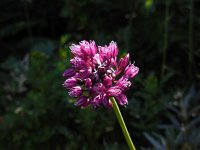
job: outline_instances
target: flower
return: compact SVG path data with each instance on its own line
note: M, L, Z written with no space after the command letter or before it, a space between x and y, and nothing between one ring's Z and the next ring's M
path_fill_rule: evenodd
M68 78L67 81L66 79L63 85L65 88L69 89L75 86L76 84L76 79L74 77L70 77L72 78Z
M69 91L69 95L72 97L78 97L82 95L82 88L79 86L74 86L76 87L72 87Z
M75 55L70 61L72 67L64 71L63 75L66 79L63 85L68 91L69 95L77 98L76 103L75 101L75 106L79 106L85 108L91 105L95 108L97 108L102 105L108 108L112 108L112 103L109 98L114 96L118 104L123 106L128 104L127 98L125 92L131 85L130 79L134 77L138 74L139 68L137 67L129 61L129 54L122 58L117 63L118 48L116 43L112 41L108 46L97 46L94 41L81 41L78 45L74 44L70 45L71 52Z

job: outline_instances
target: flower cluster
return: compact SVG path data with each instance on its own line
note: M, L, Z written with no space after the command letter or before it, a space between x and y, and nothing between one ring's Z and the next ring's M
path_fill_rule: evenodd
M74 56L70 61L73 67L64 71L63 75L66 79L63 85L65 88L69 90L69 95L78 98L74 105L84 108L91 104L95 108L100 107L98 106L103 105L107 108L112 108L112 103L109 99L109 97L115 97L115 98L119 105L124 105L128 104L127 98L124 93L131 85L130 79L134 77L138 72L139 68L129 62L129 53L123 58L121 58L117 63L118 48L116 43L112 41L109 45L104 47L100 46L97 47L94 41L82 41L77 45L73 44L69 47Z

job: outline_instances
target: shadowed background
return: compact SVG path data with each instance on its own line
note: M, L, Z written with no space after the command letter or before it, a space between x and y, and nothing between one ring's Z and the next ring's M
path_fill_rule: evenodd
M70 66L69 61L71 57L69 46L82 40L95 40L98 45L109 44L112 40L118 43L120 57L130 52L131 60L140 68L140 72L133 80L132 88L127 92L129 102L129 106L120 108L137 150L200 150L200 102L199 80L200 76L200 64L198 60L200 56L200 1L196 0L131 0L58 0L0 0L0 81L1 85L0 92L0 149L5 150L87 150L117 150L128 149L127 145L113 111L100 108L95 111L91 108L81 109L74 106L74 99L70 99L62 84L65 80L62 76L63 71Z

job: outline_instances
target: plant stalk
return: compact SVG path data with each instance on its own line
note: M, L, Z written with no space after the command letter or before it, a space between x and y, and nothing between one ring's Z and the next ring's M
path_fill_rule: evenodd
M119 108L118 105L115 100L114 97L111 97L110 99L113 105L113 108L115 113L120 125L122 130L127 143L130 149L131 150L136 150L136 149L132 141L126 126L122 116Z

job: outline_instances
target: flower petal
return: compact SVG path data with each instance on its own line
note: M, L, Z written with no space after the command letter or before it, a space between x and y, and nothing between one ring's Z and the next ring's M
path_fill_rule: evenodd
M116 96L115 97L116 101L122 106L128 104L127 98L125 94L121 93L120 95Z
M117 96L122 92L120 88L117 86L113 86L115 87L111 87L107 90L108 96Z
M70 77L74 75L75 75L76 72L75 71L73 68L68 68L70 69L65 70L63 74L63 77Z
M136 75L138 74L139 70L139 68L135 66L133 65L135 64L131 64L129 65L125 68L125 69L124 73L127 78L132 78Z
M72 88L71 88L69 92L68 92L70 96L74 97L78 97L82 95L82 90L80 86L76 86Z
M74 105L77 106L81 106L82 108L86 108L89 104L88 98L85 96L80 96L82 97L78 98Z
M76 84L76 79L74 77L70 77L72 78L69 78L66 80L65 81L63 85L64 85L64 87L69 89L70 88L74 87Z

